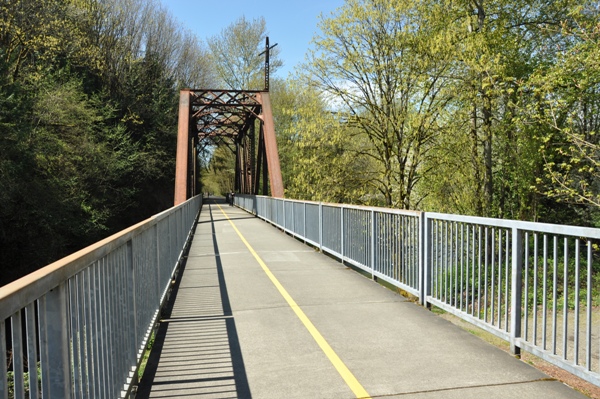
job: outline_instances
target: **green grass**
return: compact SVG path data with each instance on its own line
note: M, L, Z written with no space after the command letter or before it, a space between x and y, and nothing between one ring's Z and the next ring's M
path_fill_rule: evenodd
M148 360L153 346L155 338L155 333L153 332L148 340L143 356L138 369L138 380L141 380L143 376L147 363Z
M7 374L8 396L9 399L14 399L15 395L14 378L14 372L10 370ZM24 395L26 399L30 397L29 392L29 372L25 372L23 375L24 383ZM37 366L38 382L38 389L41 390L41 370L39 362Z

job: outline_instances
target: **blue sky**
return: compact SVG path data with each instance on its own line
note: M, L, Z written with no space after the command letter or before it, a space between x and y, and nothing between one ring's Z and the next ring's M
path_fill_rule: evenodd
M277 43L280 50L280 57L283 61L284 65L277 74L281 77L286 77L298 63L303 61L311 40L317 30L318 16L322 13L326 18L337 8L343 5L344 0L196 0L160 0L176 19L193 32L202 40L220 33L224 29L242 16L249 20L262 16L265 18L271 45Z

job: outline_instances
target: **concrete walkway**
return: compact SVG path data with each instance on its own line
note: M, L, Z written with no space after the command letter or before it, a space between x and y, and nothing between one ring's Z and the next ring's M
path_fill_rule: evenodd
M373 397L412 399L447 398L586 398L568 387L415 304L392 292L243 211L208 199L203 208L188 258L176 288L170 313L164 317L138 393L138 398L340 398Z

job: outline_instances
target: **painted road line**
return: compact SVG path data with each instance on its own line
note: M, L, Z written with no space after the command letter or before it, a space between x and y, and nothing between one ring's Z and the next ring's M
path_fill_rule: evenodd
M370 399L371 397L348 368L334 351L314 325L295 301L287 291L273 274L265 263L256 252L237 228L233 221L228 216L220 205L215 202L223 214L266 274L306 328L346 383L357 397L361 399Z

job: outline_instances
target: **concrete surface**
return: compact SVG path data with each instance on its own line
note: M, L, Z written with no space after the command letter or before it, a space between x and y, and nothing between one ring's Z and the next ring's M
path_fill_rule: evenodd
M245 212L219 201L207 200L203 208L187 260L177 284L170 313L164 316L137 398L356 398L354 394L247 248L223 213L222 209L371 397L424 399L437 398L585 398L581 394L419 306L394 293Z

